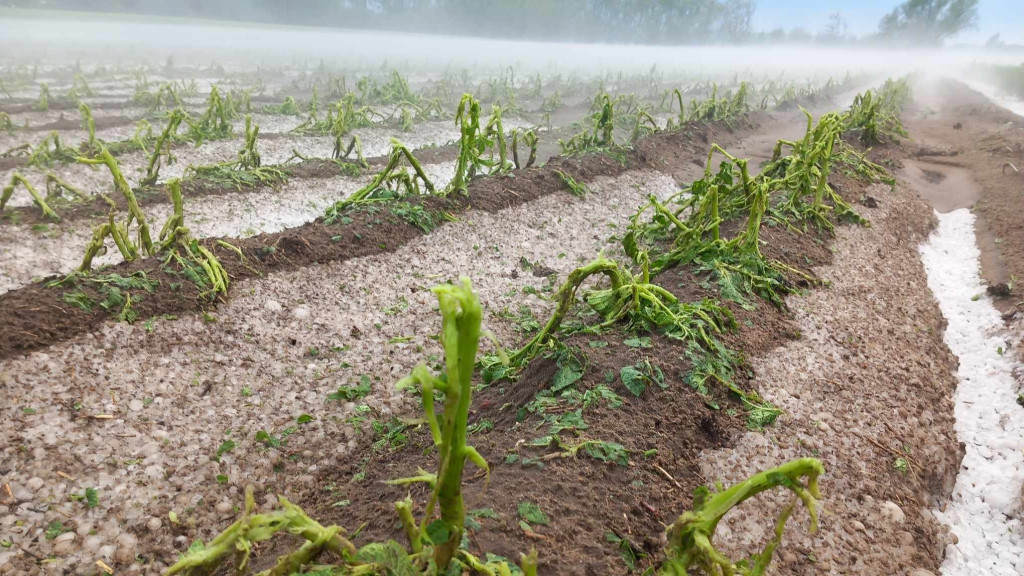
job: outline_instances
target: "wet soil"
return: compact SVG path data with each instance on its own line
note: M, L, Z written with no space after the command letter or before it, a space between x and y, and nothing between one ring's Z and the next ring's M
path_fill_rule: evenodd
M1010 284L1013 278L1024 279L1024 210L1020 209L1024 185L1024 119L993 103L981 94L954 80L943 80L940 85L937 113L909 119L907 125L919 145L913 159L948 177L942 182L929 182L918 189L930 191L927 199L940 211L969 207L977 216L977 235L981 252L982 278L991 285ZM1019 290L996 299L996 306L1005 313L1013 312L1022 299Z
M62 118L46 124L31 125L25 130L38 132L43 131L77 130L82 128L82 120L77 114L72 117L66 117L62 114ZM134 124L136 120L123 116L105 116L93 117L96 131Z

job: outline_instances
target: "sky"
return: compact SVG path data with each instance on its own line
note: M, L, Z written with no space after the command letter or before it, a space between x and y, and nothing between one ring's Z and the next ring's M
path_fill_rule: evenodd
M788 29L802 27L811 32L821 32L825 27L832 12L841 12L848 25L851 34L864 35L876 31L879 20L901 2L901 0L758 0L753 24L756 30L768 31L780 27ZM1000 33L1004 41L1024 44L1024 0L980 0L977 30L968 31L953 39L950 43L983 43L995 33Z

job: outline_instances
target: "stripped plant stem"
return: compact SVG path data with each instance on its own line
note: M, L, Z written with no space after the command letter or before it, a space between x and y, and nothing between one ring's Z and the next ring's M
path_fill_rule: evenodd
M456 162L455 175L448 187L448 191L457 191L464 194L468 191L468 182L475 174L480 162L480 145L478 141L480 137L480 102L468 94L464 94L457 109L454 122L461 132L458 155Z
M88 133L88 139L86 144L87 150L96 150L96 135L95 122L90 109L84 102L79 104L79 109L83 119L83 129Z
M340 147L340 140L336 140L334 149L332 153L332 158L336 160L343 159L348 159L352 152L355 151L357 160L361 166L368 169L369 165L363 155L361 141L358 135L353 135L347 147L344 148Z
M30 182L18 173L14 173L11 178L8 185L4 187L0 196L0 212L2 212L13 193L15 189L19 184L25 187L31 196L34 202L41 210L44 216L48 217L54 220L61 220L55 211L51 208L43 197L38 192Z
M556 169L556 173L569 191L575 196L582 198L590 191L585 184L580 183L570 175L562 171Z
M480 335L482 309L468 278L462 278L461 286L444 285L433 288L433 292L437 295L442 317L442 343L444 347L447 378L443 380L431 374L425 365L421 364L399 386L417 384L422 388L423 407L439 457L439 467L431 485L432 491L419 532L419 538L428 540L434 545L433 558L437 567L444 571L456 556L464 529L465 509L461 488L463 470L467 460L485 471L490 471L487 463L474 448L466 444L468 416L472 392L472 379ZM445 396L442 420L438 422L434 407L434 391L443 392ZM435 506L439 509L440 519L433 519Z
M124 226L125 232L131 224L133 219L137 223L139 242L147 255L153 255L154 248L146 218L140 207L133 191L121 171L118 162L103 145L99 143L99 151L98 158L78 158L79 162L89 165L105 164L109 170L114 182L115 189L125 197L128 207L129 217Z
M63 198L65 192L69 192L79 200L84 200L90 197L87 193L65 181L51 172L48 172L46 178L47 200Z
M13 134L17 129L10 116L7 112L0 112L0 131L5 132L9 134Z
M238 154L238 164L241 169L255 169L260 167L261 163L261 159L257 149L257 142L259 130L259 126L252 123L251 115L245 115L245 142L244 147Z
M521 131L518 129L512 131L512 139L513 161L516 169L528 168L532 167L536 160L537 152L538 138L534 130L529 130ZM525 166L521 165L519 157L518 144L521 139L530 149L530 153Z
M421 191L420 184L429 193L434 193L435 189L433 184L427 176L419 162L408 149L397 140L391 139L392 148L387 165L380 171L368 185L328 208L325 214L325 224L333 223L347 208L358 204L396 198L408 195L419 195ZM399 166L403 159L413 168L414 174L410 175L406 169Z
M45 167L50 166L56 162L68 162L75 161L80 153L76 148L64 146L61 142L58 132L53 131L46 137L32 150L27 162L28 166ZM26 146L31 149L31 145L24 145ZM53 149L49 149L52 143Z
M159 236L161 253L168 253L166 260L175 259L183 269L189 267L182 259L181 252L189 260L198 264L205 274L210 289L200 296L206 296L210 294L226 294L230 284L229 275L212 251L196 241L185 226L183 204L180 181L172 178L167 185L167 191L173 207L172 214L165 223ZM235 251L240 253L237 248L232 247Z
M872 145L880 143L886 140L895 140L908 135L900 118L901 113L911 100L909 81L906 77L899 80L887 79L881 88L875 91L866 91L857 95L844 118L846 130L860 134L860 138L865 145Z
M693 510L683 513L667 530L668 543L665 560L658 573L665 576L686 576L696 569L707 575L763 576L782 540L784 525L793 512L797 498L807 509L811 517L810 533L816 531L818 522L819 476L825 472L819 459L803 458L791 461L776 468L761 472L721 492L713 494L704 486L695 490ZM795 500L784 508L777 521L773 537L762 552L753 554L750 558L735 563L715 548L712 541L718 524L728 512L746 500L764 491L781 486L793 492Z
M594 261L571 272L566 280L552 298L556 304L556 308L551 317L538 333L518 350L508 355L509 365L513 371L523 368L546 347L558 331L564 318L576 301L576 292L585 280L591 276L600 274L606 276L611 284L612 291L620 288L624 282L624 275L617 263L604 257L600 257Z
M189 140L199 145L208 140L217 140L229 137L232 133L231 120L237 116L237 111L221 96L217 87L213 85L208 100L208 108L198 120L185 119L189 125Z
M507 145L502 122L502 108L498 105L492 106L492 115L487 124L484 130L485 137L488 139L488 144L491 144L491 174L502 174L506 173L512 169L512 164L508 162L507 155ZM494 163L493 154L496 147L498 154L498 161Z
M829 185L828 180L832 165L837 159L837 144L844 127L843 117L836 114L827 114L821 117L816 126L810 113L804 111L807 118L807 127L805 137L798 141L780 140L776 145L771 162L763 168L762 178L780 181L775 187L786 191L786 196L772 210L774 217L783 220L791 218L809 222L829 231L835 230L829 216L832 212L839 218L843 218L865 225L870 224L858 215ZM782 156L782 146L792 148L790 155Z
M280 557L272 569L264 574L283 576L295 573L327 551L335 555L341 564L319 567L332 573L356 575L396 574L430 576L442 574L477 574L487 576L512 576L511 567L503 560L481 560L461 547L465 529L466 511L462 493L463 472L468 461L489 473L488 464L473 447L466 445L474 368L481 334L482 309L468 279L462 277L460 285L435 286L442 318L441 340L445 353L445 378L433 375L423 363L397 386L420 386L426 420L440 459L436 474L420 470L416 476L389 481L391 485L428 484L430 493L423 518L417 526L411 496L394 503L394 507L409 543L409 550L394 541L372 542L356 550L339 526L324 528L282 497L280 510L254 516L255 502L251 487L246 490L246 503L241 518L202 549L190 551L168 570L167 575L199 576L213 573L234 554L237 559L233 568L237 575L249 572L249 554L253 543L269 539L276 532L286 530L307 540L298 550ZM537 553L532 552L521 556L521 571L527 576L537 576ZM435 392L444 394L444 405L439 419L434 404Z
M235 558L234 571L239 574L245 573L249 567L249 559L253 544L269 539L282 530L298 535L306 539L308 543L297 551L282 557L267 574L277 576L287 576L313 560L324 551L329 551L344 559L354 559L357 551L354 545L345 537L342 529L337 526L325 527L310 518L299 508L283 497L279 497L280 509L269 513L254 514L256 509L253 490L251 486L246 488L244 507L241 518L201 549L190 551L167 570L166 576L203 576L214 572L216 568L231 557ZM349 574L371 575L376 573L372 564L359 567Z
M175 138L179 127L181 123L185 118L185 113L180 109L175 109L168 119L167 125L156 141L153 152L150 156L147 166L146 175L140 183L143 186L150 186L155 185L159 176L159 171L161 164L161 157L166 158L168 164L173 163L175 159L171 151L171 144Z
M614 104L608 94L602 93L595 100L595 105L599 108L591 117L592 129L585 129L571 138L567 141L559 141L562 151L562 155L571 156L594 151L600 151L616 146L613 138L614 124Z
M49 111L49 104L50 94L48 86L46 83L40 83L40 94L36 102L33 106L34 109L38 111Z

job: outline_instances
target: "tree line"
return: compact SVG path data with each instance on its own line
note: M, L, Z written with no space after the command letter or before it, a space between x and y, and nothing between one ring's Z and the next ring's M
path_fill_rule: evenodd
M702 44L748 42L872 42L938 44L976 23L978 0L905 0L882 19L877 34L859 38L848 36L842 14L833 14L824 30L815 33L799 28L755 33L752 27L756 0L220 0L182 0L174 3L166 0L6 0L6 4L17 7L110 12L227 20L464 35L515 39L656 44Z

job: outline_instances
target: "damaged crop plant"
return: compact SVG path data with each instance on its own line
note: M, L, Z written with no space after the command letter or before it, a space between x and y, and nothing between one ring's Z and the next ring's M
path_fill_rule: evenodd
M331 551L343 563L328 568L342 574L441 574L470 572L491 575L512 575L512 568L504 560L482 560L468 552L464 539L466 512L462 491L464 469L468 462L488 473L489 465L472 446L467 445L467 428L473 388L472 382L481 332L482 308L469 280L464 278L459 285L445 285L434 287L442 317L441 340L445 355L445 371L441 377L431 374L426 365L420 365L400 385L419 385L422 390L424 412L438 457L438 469L433 473L420 470L416 476L388 481L396 485L423 483L431 489L423 519L416 523L411 497L394 503L394 507L408 540L407 546L393 541L370 543L357 549L340 526L324 527L282 497L280 510L256 515L251 488L247 492L243 517L202 549L187 554L167 570L167 575L195 575L213 573L224 560L234 557L234 570L241 573L247 569L252 544L270 538L277 532L288 531L307 540L297 551L279 557L269 574L291 575L314 562L325 551ZM528 576L537 574L537 556L535 552L521 557L519 569ZM443 407L439 419L434 406L435 392L443 396Z
M399 386L420 386L426 422L439 460L436 472L418 470L416 476L387 481L393 485L427 484L429 492L422 519L417 522L413 510L414 504L410 496L393 504L408 541L405 545L392 540L356 546L342 526L323 526L281 496L279 510L256 514L252 488L247 488L241 517L207 544L189 551L167 570L166 576L212 574L230 559L234 572L247 574L253 545L286 531L306 541L295 551L281 555L264 574L341 574L356 575L397 574L477 574L489 576L536 575L541 558L536 549L520 556L518 567L492 554L485 560L469 552L466 531L467 512L462 491L465 466L469 462L489 475L490 467L477 450L467 444L469 416L472 404L473 382L481 333L482 308L468 278L462 278L459 284L434 286L442 319L440 338L444 352L444 373L437 377L422 363ZM764 574L797 503L802 502L810 514L812 532L816 527L818 515L818 478L824 471L820 462L806 457L757 474L740 483L714 493L703 487L695 492L693 509L682 513L667 529L667 543L658 574L684 576L699 568L707 574ZM776 487L785 487L795 496L778 518L773 537L762 552L735 563L713 546L713 540L718 523L729 511L753 496ZM330 552L335 563L323 565L317 561L326 552ZM435 395L444 399L440 414L435 411ZM595 268L615 270L603 263Z
M455 115L455 125L461 130L454 173L451 183L442 190L437 190L414 154L398 140L392 139L387 163L372 179L369 184L329 207L324 216L325 225L340 221L346 211L364 209L372 205L379 207L391 206L393 212L404 217L414 225L426 231L434 227L437 220L451 219L445 214L432 215L425 212L421 206L409 207L407 201L424 193L444 197L453 192L468 194L469 181L480 174L503 175L510 173L517 162L509 159L509 142L502 124L502 108L497 105L493 106L491 115L486 124L481 124L481 111L479 101L467 93L462 97ZM525 167L529 166L536 157L537 137L531 130L522 135L522 141L530 147L530 158ZM517 159L520 139L517 132L513 137L512 156ZM396 212L396 201L402 209Z
M124 261L130 263L146 258L156 258L163 271L194 283L201 299L212 299L228 291L230 280L227 272L213 251L196 240L185 225L184 210L180 181L174 178L165 185L173 210L154 241L147 218L117 161L103 145L99 144L97 157L80 157L79 162L89 165L104 165L109 170L116 190L123 196L128 213L119 221L119 204L103 195L110 208L107 221L95 227L77 271L63 278L49 283L49 287L63 289L62 301L90 313L97 305L124 321L133 322L137 316L132 307L154 289L159 282L147 279L147 272L141 268L128 277L93 270L93 259L106 253L108 239L119 252ZM220 245L241 255L240 250L221 240Z

